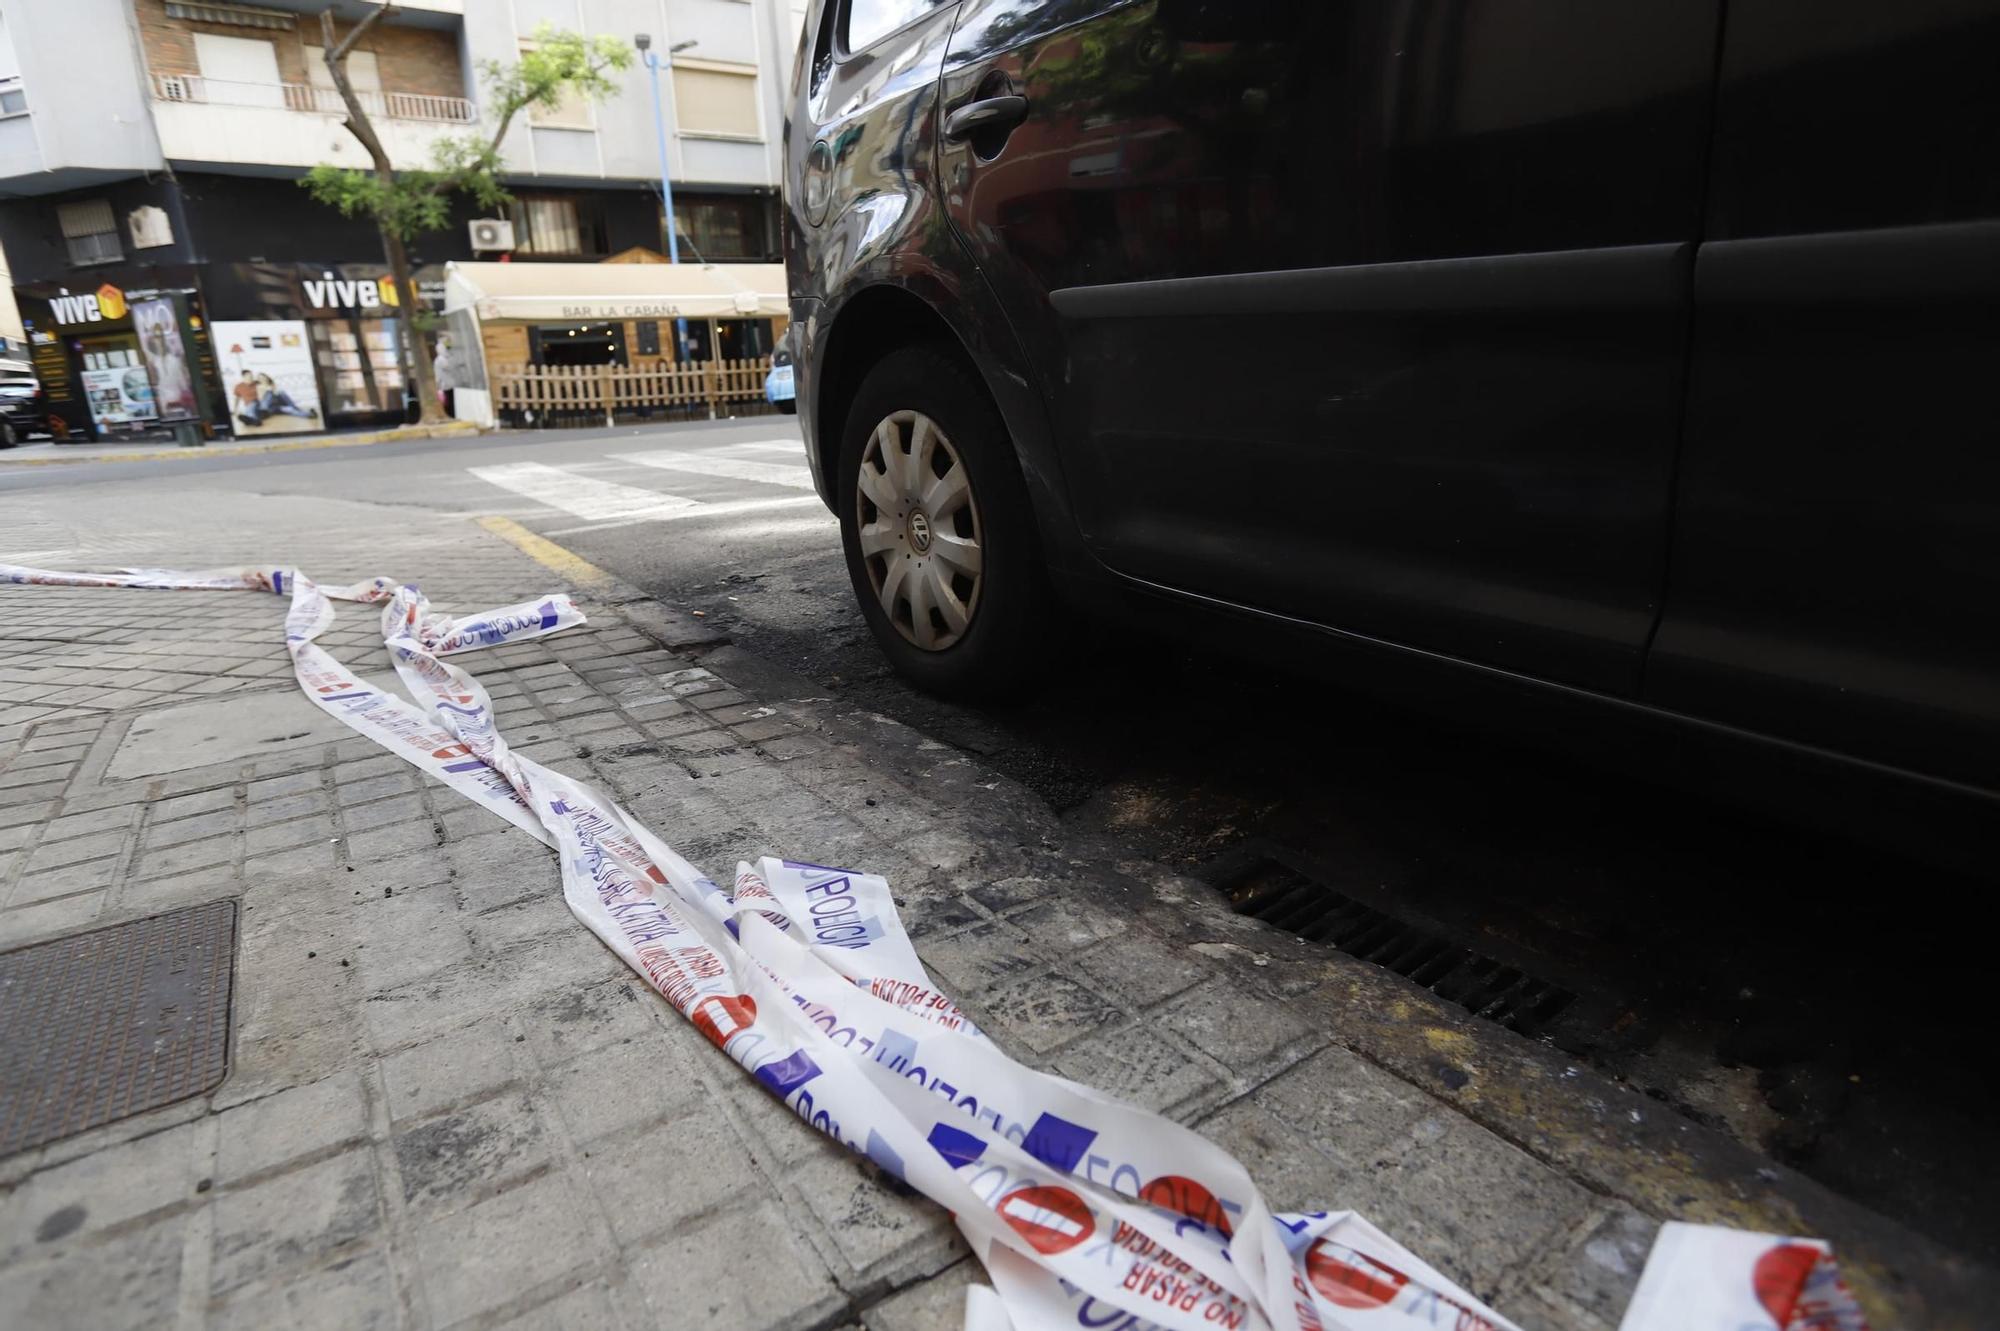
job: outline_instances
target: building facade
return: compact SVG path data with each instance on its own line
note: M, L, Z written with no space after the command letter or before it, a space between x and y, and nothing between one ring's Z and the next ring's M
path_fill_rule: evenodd
M409 408L399 326L409 313L388 278L374 226L315 203L297 182L316 163L368 167L323 64L322 0L0 0L0 235L33 362L64 425L96 436L155 427L183 408L218 432L306 430L400 419ZM541 25L630 39L644 31L660 59L659 94L682 258L721 262L778 260L779 110L800 16L790 0L403 0L350 55L348 74L396 166L425 167L439 138L490 128L478 69L517 58ZM632 251L666 250L651 70L636 60L610 96L519 116L501 147L511 206L486 220L460 200L447 227L421 235L410 248L422 298L437 298L444 262L473 258L589 262ZM358 1L335 4L341 35L365 9Z

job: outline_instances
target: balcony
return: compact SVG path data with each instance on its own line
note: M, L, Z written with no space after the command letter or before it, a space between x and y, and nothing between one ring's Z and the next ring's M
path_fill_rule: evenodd
M151 88L155 121L164 157L173 162L222 168L299 168L324 163L362 168L370 165L366 152L344 127L345 107L337 90L308 84L239 82L196 75L155 74ZM436 139L478 123L478 109L466 98L390 91L360 91L356 93L393 163L402 169L429 166Z
M153 76L155 101L279 109L345 117L346 107L336 89L293 83L271 84L212 79L199 75L157 75ZM472 124L478 119L475 107L469 99L437 95L359 90L356 96L370 118Z

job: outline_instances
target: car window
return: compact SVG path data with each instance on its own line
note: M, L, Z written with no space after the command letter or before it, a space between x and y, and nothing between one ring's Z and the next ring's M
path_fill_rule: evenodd
M841 46L848 51L860 50L893 31L917 19L920 15L936 6L941 0L847 0L842 16Z

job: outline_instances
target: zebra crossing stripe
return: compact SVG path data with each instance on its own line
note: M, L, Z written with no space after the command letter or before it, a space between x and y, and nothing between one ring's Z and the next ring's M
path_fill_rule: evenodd
M591 521L664 518L686 514L705 507L699 500L582 476L569 469L528 462L468 468L468 472L480 480Z
M614 460L659 469L807 489L814 488L810 471L805 465L792 465L671 450L653 450L647 452L611 455Z

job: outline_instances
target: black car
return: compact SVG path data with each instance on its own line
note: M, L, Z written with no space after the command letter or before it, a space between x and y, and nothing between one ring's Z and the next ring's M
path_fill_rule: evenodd
M1087 668L1050 641L1061 601L1151 607L1245 646L1307 646L1371 679L1421 692L1561 703L1543 716L1627 718L1689 738L1774 740L1790 757L1864 764L1985 801L2000 789L2000 84L2000 4L1990 0L1523 0L1471 6L1408 0L815 0L788 102L786 224L800 417L822 496L840 518L855 591L884 652L916 684L947 694L985 694L1050 671Z

